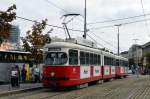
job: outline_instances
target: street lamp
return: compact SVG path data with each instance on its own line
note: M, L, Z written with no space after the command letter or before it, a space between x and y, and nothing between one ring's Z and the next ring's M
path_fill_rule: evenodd
M120 52L119 53L120 49L119 51L119 27L123 24L117 24L113 26L117 26L118 32L117 36L118 40L118 57Z

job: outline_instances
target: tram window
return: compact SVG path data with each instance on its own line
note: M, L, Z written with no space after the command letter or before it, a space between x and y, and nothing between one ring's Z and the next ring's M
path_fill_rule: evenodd
M124 61L122 59L121 64L121 66L124 66Z
M90 64L93 65L94 63L93 55L94 54L90 53Z
M116 66L119 66L119 60L117 58L116 62Z
M78 63L78 51L76 50L69 50L69 64L73 65L77 65Z
M80 52L80 63L81 65L85 65L86 64L85 57L85 52Z
M120 60L120 66L123 66L123 62L124 61Z
M107 65L108 61L107 57L105 55L104 57L104 65Z
M113 58L110 58L110 65L113 66Z
M95 59L93 59L94 63L92 64L97 65L97 55L95 53L93 58Z
M113 59L113 66L116 66L116 59Z
M97 62L98 60L98 65L101 65L101 57L102 56L98 55L98 59Z
M63 52L49 52L51 53L47 53L45 60L45 64L52 65L62 65L66 63L67 61L67 54Z
M106 56L104 56L104 65L111 65L112 63L111 62L111 58Z
M127 67L128 66L128 62L126 60L125 62L125 66Z
M128 66L128 62L127 61L123 61L123 66L127 67Z
M86 61L86 65L89 65L89 53L85 53Z
M125 62L125 66L127 67L128 66L128 62L126 60Z

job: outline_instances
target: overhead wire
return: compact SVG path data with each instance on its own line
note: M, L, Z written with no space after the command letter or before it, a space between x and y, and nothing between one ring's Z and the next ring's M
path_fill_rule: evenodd
M99 45L105 48L107 48L105 46L99 43L87 33L87 37L88 35L89 37L90 38Z
M54 3L48 0L44 0L56 8L62 10L62 11L67 12L66 10L58 6Z
M146 18L144 7L143 0L140 0L140 5L141 3L142 10L144 17L145 20ZM147 29L147 32L150 33L149 30L148 24L146 20L145 22L145 25Z
M109 50L111 49L109 49L102 44L97 42L97 41L88 34L86 35L99 45L102 46L102 47L107 49ZM113 51L112 49L111 51ZM115 52L115 51L114 50L114 52Z
M28 21L36 23L40 23L40 22L26 18L18 16L15 17L17 18ZM64 29L64 27L59 26L55 25L47 24L45 25L56 28ZM81 32L85 32L84 31L80 30L77 30L68 28L68 30Z
M89 32L92 34L97 38L101 38L99 39L101 40L106 43L106 44L111 46L112 47L116 49L118 49L118 48L109 42L103 39L101 39L103 38L97 35L93 32ZM120 49L121 51L123 50L121 49Z
M66 13L68 13L68 11L58 6L52 2L48 0L44 0L56 8L61 10ZM83 21L81 20L77 19L80 21ZM81 15L80 15L80 16L84 17Z
M65 12L67 12L67 11L59 7L55 4L49 1L50 0L44 0L50 3L52 5L61 10ZM98 42L91 37L91 36L87 34L90 38L96 42ZM109 44L109 42L105 41L101 38L102 40L108 44ZM72 20L73 20L74 16L73 18L67 22L67 23L71 21ZM101 44L98 44L103 47L105 47ZM80 19L80 21L81 21L81 20ZM110 45L111 45L112 44L110 44Z
M129 19L136 18L144 16L146 16L150 15L150 13L146 13L148 14L145 14L134 16L123 18L115 19L102 21L97 22L93 22L87 23L88 25L101 23L111 22L123 20Z
M150 19L150 18L148 18L146 19L138 20L129 22L119 23L122 25L126 25L136 23L145 21L149 21ZM89 29L97 29L110 28L116 26L114 25L105 25L107 26L95 27Z
M102 41L116 49L117 49L117 47L105 40L101 37L100 36L95 34L94 32L89 32L92 34L96 37L101 39Z

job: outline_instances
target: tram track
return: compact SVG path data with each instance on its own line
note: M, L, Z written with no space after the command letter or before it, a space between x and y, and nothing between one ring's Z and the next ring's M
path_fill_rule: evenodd
M142 78L136 78L132 77L134 78L120 79L119 79L109 82L105 82L107 83L93 85L86 88L72 90L58 91L54 91L50 89L43 89L31 92L27 92L25 93L12 96L1 98L2 99L149 99L150 97L149 93L150 91L150 87L149 89L150 84L149 83L150 81L146 79L141 77ZM142 81L145 80L144 82Z
M39 89L37 90L32 91L28 92L26 92L22 93L24 92L17 94L10 94L6 96L1 98L0 96L0 99L28 99L33 96L39 97L37 96L41 97L39 96L44 93L45 95L46 93L48 94L53 91L49 89ZM35 99L33 98L35 97L31 98L31 99Z
M38 98L39 99L47 99L52 98L56 96L62 95L68 93L64 91L60 91L62 92L53 92L49 95Z
M36 99L34 98L39 99L62 99L63 96L64 98L65 99L81 99L85 97L89 97L90 95L95 93L98 92L102 92L100 97L108 97L112 95L113 95L114 91L113 93L114 90L117 91L119 90L119 86L122 86L123 82L122 83L122 79L118 80L120 79L116 80L113 82L107 82L103 84L96 85L90 86L86 88L76 90L61 92L55 92L49 89L50 90L45 89L37 91L33 91L32 93L23 94L15 96L10 97L8 98L4 98L7 99L11 99L9 98L14 99ZM113 84L110 83L115 83Z
M92 99L97 99L95 98L98 97L96 98L100 99L98 98L100 93L101 92L104 91L105 91L105 93L108 93L106 94L104 96L104 93L103 93L104 97L108 94L109 95L114 93L111 91L116 88L119 90L120 89L116 87L119 86L123 85L122 84L120 81L121 84L118 85L117 83L115 86L110 84L112 82L107 82L109 83L105 83L104 85L99 85L91 86L93 87L89 89L87 88L85 92L85 90L81 91L83 90L80 90L80 94L72 95L73 96L68 98L66 97L62 98L64 99L91 99L93 97L95 97ZM92 94L95 94L97 92L99 92L99 93L97 93L97 96L92 96L94 95ZM98 88L96 87L102 87L100 88L98 89L100 90L97 90ZM56 97L58 98L55 99L62 99L60 98ZM109 86L108 89L106 86ZM111 93L107 92L109 90L110 92ZM104 86L105 85L105 88ZM88 91L89 90L91 91Z
M143 98L137 98L141 96L142 97L143 95L142 94L147 91L145 89L146 87L141 89L141 87L137 87L136 89L136 85L133 84L140 82L141 82L141 83L138 84L142 85L142 83L142 82L141 81L143 80L134 80L136 81L128 81L127 85L126 83L125 85L123 81L123 84L122 82L118 83L117 81L117 84L113 86L108 86L108 88L100 88L102 89L97 91L99 92L95 93L94 94L94 95L91 93L87 95L85 95L81 97L73 98L74 99L101 99L99 98L106 99L138 99L136 98L141 99L145 99ZM134 92L137 94L132 94L131 97L126 98L125 97L127 97L127 95L129 92L127 91ZM133 85L133 87L130 87L128 89L128 86L130 86ZM102 91L101 95L100 92L100 91ZM132 88L133 88L135 89L133 90ZM125 98L121 98L123 97ZM138 91L140 92L137 92ZM138 94L139 93L141 94Z
M134 85L133 89L131 90L127 99L146 99L144 97L147 92L149 89L150 88L146 85L148 82L149 81L145 81L145 83L139 82L139 83Z

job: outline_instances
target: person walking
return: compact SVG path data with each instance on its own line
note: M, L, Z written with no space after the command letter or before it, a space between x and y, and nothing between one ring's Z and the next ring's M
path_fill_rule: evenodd
M34 82L40 82L40 70L36 64L36 67L35 67L33 72L34 76Z
M19 73L17 69L17 66L13 67L12 66L11 75L11 86L14 87L19 86L18 80L19 76Z
M15 79L15 86L19 87L21 85L19 84L20 78L20 71L18 65L16 65L15 68L16 72L17 70L17 75Z
M26 81L26 77L27 71L25 68L25 64L24 64L22 69L21 72L21 76L22 82L25 82Z

